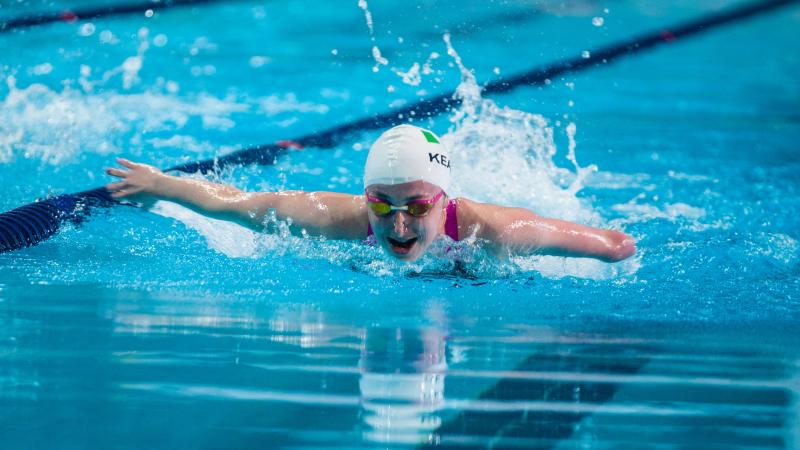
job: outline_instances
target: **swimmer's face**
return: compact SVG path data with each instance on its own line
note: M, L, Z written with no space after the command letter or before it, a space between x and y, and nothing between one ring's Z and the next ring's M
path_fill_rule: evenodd
M419 217L413 216L407 211L395 211L383 216L377 214L369 207L367 208L370 223L378 243L392 256L403 261L410 262L420 258L443 229L445 209L446 196L441 196L426 215ZM365 189L368 195L385 201L393 206L403 206L415 200L430 200L442 191L438 186L422 181L415 181L393 185L374 184Z

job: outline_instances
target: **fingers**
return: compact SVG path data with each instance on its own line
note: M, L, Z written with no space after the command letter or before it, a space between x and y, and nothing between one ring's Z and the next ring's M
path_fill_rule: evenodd
M138 164L124 158L119 157L115 160L121 165L128 168L133 169L140 166L140 164Z
M126 178L129 173L129 172L122 170L114 168L107 168L106 171L107 174L120 178Z
M113 191L117 191L125 188L127 185L126 181L121 181L114 183L110 183L105 186L107 190Z
M131 196L141 192L141 189L128 186L123 187L125 188L114 191L110 194L114 198L121 198Z

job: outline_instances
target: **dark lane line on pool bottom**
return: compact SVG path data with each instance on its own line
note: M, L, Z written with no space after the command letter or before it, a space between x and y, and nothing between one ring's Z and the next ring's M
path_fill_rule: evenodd
M770 0L753 3L697 18L675 26L639 35L621 42L590 51L587 58L584 54L514 76L489 83L482 90L483 94L503 93L522 86L546 85L547 81L558 75L575 72L607 64L623 56L632 55L665 43L671 43L679 39L709 31L717 27L756 16L793 4L798 4L800 0ZM341 125L321 132L313 133L294 139L246 148L221 157L174 166L164 171L200 172L204 174L231 166L254 164L271 165L289 149L312 147L324 149L333 148L355 133L390 127L415 118L433 117L450 110L460 104L460 100L451 92L420 101L406 107ZM93 207L109 207L119 204L131 204L114 200L104 186L73 194L67 194L43 200L0 214L0 253L7 252L36 245L54 235L65 221L79 222L85 219ZM24 217L32 215L47 225L43 229ZM186 2L215 0L180 0Z
M635 448L644 441L660 448L725 448L736 445L784 449L794 415L794 394L791 388L793 363L775 355L744 351L705 342L685 347L664 342L644 340L640 342L572 343L561 349L544 347L524 359L514 370L477 396L474 406L457 412L433 431L425 448L534 448L538 449L598 447L607 448ZM451 371L450 380L458 375Z

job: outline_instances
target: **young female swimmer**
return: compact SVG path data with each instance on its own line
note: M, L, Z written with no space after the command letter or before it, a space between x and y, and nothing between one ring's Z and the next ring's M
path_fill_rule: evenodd
M560 220L545 218L525 209L481 203L465 198L450 199L447 194L450 182L450 160L448 151L433 132L411 125L400 125L383 133L370 149L365 167L364 180L365 196L328 192L285 191L281 192L244 192L230 186L166 175L154 167L118 158L118 163L128 169L110 168L106 173L122 179L106 186L115 198L140 199L150 197L176 202L211 217L234 221L256 230L263 230L265 217L272 209L279 220L291 219L291 232L337 239L363 240L371 235L387 253L402 261L414 261L424 254L433 241L443 235L457 241L471 236L497 256L538 254L595 258L608 262L624 260L635 252L635 244L632 238L620 232L594 228Z

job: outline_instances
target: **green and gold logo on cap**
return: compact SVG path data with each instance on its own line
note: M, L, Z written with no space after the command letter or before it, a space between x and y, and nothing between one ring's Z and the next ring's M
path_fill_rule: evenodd
M432 143L439 144L439 142L436 138L431 132L424 130L422 130L422 134L423 134L427 142Z

